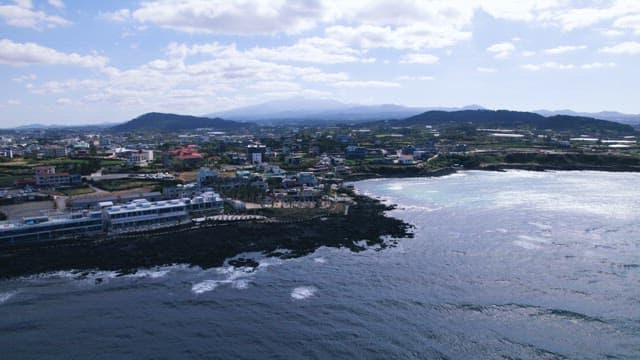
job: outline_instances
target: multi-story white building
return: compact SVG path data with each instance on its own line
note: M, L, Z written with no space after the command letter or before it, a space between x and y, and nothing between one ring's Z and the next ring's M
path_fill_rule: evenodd
M205 192L191 198L187 198L153 202L143 199L137 199L122 205L115 205L111 202L104 202L100 204L102 209L98 211L85 211L62 215L27 218L20 221L8 221L0 222L0 243L13 244L26 241L41 241L52 240L72 236L85 236L91 234L117 234L146 231L191 223L191 215L201 213L215 213L223 211L223 200L216 192Z

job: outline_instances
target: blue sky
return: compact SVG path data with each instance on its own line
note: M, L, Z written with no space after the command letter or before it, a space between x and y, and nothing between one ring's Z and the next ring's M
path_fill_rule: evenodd
M639 114L640 46L640 1L501 0L385 1L312 0L302 1L156 0L140 1L0 0L0 96L1 127L33 123L76 124L122 121L153 110L198 115L289 97L326 98L361 104L392 103L417 106L462 106L472 104L516 110L571 109L578 111L612 110Z

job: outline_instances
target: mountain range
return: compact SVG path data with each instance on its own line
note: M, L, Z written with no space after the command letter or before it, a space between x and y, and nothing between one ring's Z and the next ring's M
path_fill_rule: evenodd
M236 108L231 110L203 115L207 117L218 117L230 120L241 121L252 121L260 123L280 124L285 123L308 122L361 122L394 119L403 119L430 111L441 111L482 110L487 109L479 105L470 105L462 107L411 107L392 104L372 105L350 104L328 99L310 99L298 97L282 100L275 100L256 105ZM607 111L594 113L578 112L570 110L536 110L531 112L547 117L557 115L564 115L586 117L612 121L640 127L640 114L625 114L617 112Z
M276 124L304 122L308 123L331 122L363 122L376 120L401 119L408 117L430 110L439 110L448 111L484 109L477 105L472 105L461 108L431 107L410 107L392 104L368 105L344 103L334 100L298 98L270 101L261 104L237 108L231 110L203 115L209 117L220 117L226 119L238 121L251 121L263 123Z
M546 117L536 113L501 110L481 110L470 110L448 111L436 110L428 111L402 119L393 119L377 120L357 123L361 126L369 127L386 126L462 125L471 124L475 127L515 129L550 129L556 131L568 131L582 133L609 135L634 134L634 128L630 125L587 117L563 115L555 115ZM199 128L207 128L224 131L241 129L256 126L256 124L216 118L200 117L185 115L158 113L147 113L125 123L112 127L109 131L118 132L137 132L142 131L165 132L173 132L181 130L191 130Z
M368 123L364 125L386 125L401 126L461 124L471 124L475 127L484 127L514 129L521 128L550 129L556 131L568 131L595 134L620 134L633 133L635 129L631 125L587 117L564 115L555 115L546 117L537 113L500 110L463 110L461 111L430 111L401 120Z
M236 108L231 110L207 114L202 116L192 116L157 113L148 113L130 121L122 123L105 123L89 125L49 125L35 124L19 126L13 129L94 128L110 128L116 131L127 131L133 127L142 130L148 129L165 131L189 129L201 127L218 128L222 130L235 128L243 126L234 122L254 122L258 124L297 124L301 123L310 124L335 123L357 123L381 120L404 119L431 111L442 111L449 112L471 110L487 110L479 105L471 105L458 108L452 107L411 107L392 104L370 105L353 104L327 99L310 99L297 97L288 99L271 101L256 105ZM558 115L564 115L607 120L630 125L640 129L640 114L626 114L610 111L592 113L578 112L570 110L536 110L531 112L547 117ZM175 116L188 116L188 125L184 125Z

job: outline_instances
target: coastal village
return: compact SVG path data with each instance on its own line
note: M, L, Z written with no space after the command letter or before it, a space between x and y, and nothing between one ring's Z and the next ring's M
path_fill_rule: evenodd
M350 181L374 177L405 176L436 176L462 169L544 168L575 169L617 168L621 170L640 169L640 148L633 128L607 127L595 128L590 132L579 130L538 129L525 126L508 128L486 127L468 122L455 124L399 124L384 121L364 124L272 125L239 124L232 129L208 128L189 128L169 132L144 129L122 132L107 128L59 128L3 130L0 135L0 242L10 244L23 240L40 241L81 234L118 234L151 230L201 222L252 221L274 221L260 212L265 209L281 209L281 214L302 214L306 208L313 214L344 213L353 201Z

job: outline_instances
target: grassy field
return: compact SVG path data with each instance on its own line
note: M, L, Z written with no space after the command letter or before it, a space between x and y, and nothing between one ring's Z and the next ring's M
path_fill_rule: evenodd
M77 187L61 189L58 189L59 192L67 196L74 196L88 194L93 193L96 191L94 190L88 186L79 186Z
M94 183L94 187L95 186L106 191L111 191L109 192L126 190L143 187L157 186L160 185L160 182L154 181L148 181L136 179L119 179L117 180L112 180L98 181Z
M24 176L8 175L0 175L0 188L9 187L13 187L16 179L24 178Z

